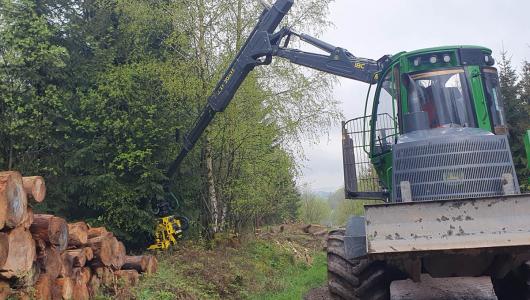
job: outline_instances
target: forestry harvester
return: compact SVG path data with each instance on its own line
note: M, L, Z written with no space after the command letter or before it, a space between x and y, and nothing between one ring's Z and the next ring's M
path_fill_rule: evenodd
M418 282L423 272L435 277L472 276L490 276L499 299L530 299L527 283L530 273L525 263L530 257L530 194L521 194L507 138L508 132L498 78L490 49L474 46L448 46L386 55L377 60L356 57L346 50L329 44L307 35L296 33L289 28L276 30L295 0L277 0L273 6L263 2L265 7L257 24L213 92L191 131L185 135L182 149L167 173L171 177L217 113L224 111L245 78L255 67L271 63L273 57L280 57L293 63L336 75L367 83L369 87L364 116L342 123L344 173L346 199L381 199L383 204L365 205L365 217L351 217L345 229L331 232L328 241L328 280L330 292L342 299L388 299L391 280L408 278ZM328 54L311 53L289 48L289 40L294 36ZM372 113L367 113L370 89L375 84Z

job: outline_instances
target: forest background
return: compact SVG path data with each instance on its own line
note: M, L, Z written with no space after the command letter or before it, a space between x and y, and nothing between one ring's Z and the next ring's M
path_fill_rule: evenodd
M226 111L218 116L183 165L178 175L171 179L164 176L168 163L177 155L180 145L175 140L175 131L190 128L214 86L254 25L262 8L256 0L82 0L0 0L0 169L45 176L49 188L47 201L35 208L39 211L57 214L71 220L84 219L95 226L104 225L131 245L143 245L149 240L155 220L156 202L164 196L163 185L169 181L173 193L172 206L191 219L193 237L209 237L218 232L237 232L258 226L296 220L341 225L349 214L361 212L361 202L345 201L341 189L326 199L296 186L300 159L304 154L301 141L316 139L342 117L337 101L330 95L336 78L277 60L270 66L259 68L249 76ZM515 162L521 179L528 177L521 135L529 128L530 64L524 61L519 73L512 65L508 54L503 53L499 65ZM284 24L317 36L330 25L327 18L329 0L299 0ZM526 181L520 179L524 189L529 189Z

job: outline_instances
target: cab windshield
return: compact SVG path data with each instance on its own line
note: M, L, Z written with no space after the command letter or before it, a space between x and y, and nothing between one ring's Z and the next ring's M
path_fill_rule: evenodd
M408 107L410 113L418 113L423 112L427 115L430 128L449 127L476 127L473 115L472 105L468 88L465 78L465 73L462 68L454 69L423 72L412 74L405 74L408 93Z

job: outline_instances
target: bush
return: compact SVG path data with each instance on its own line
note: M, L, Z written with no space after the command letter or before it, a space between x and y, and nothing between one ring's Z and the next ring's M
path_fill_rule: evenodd
M302 196L302 200L300 201L300 205L298 209L298 217L300 221L307 223L323 223L329 220L331 212L331 209L328 203L325 199L321 198L316 195L309 192L304 192Z

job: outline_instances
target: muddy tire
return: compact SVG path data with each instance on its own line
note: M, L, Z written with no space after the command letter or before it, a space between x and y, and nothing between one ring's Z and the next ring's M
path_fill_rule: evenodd
M493 288L494 286L495 293L499 300L530 300L530 262L526 262L518 268L514 270L507 274L504 278L500 279L496 279L492 278Z
M390 299L390 287L391 279L385 267L385 263L381 261L370 261L366 259L358 259L350 260L346 258L344 247L344 230L335 230L330 233L327 242L328 282L328 287L329 291L336 299L351 300L363 300L367 299L374 300L385 300Z

